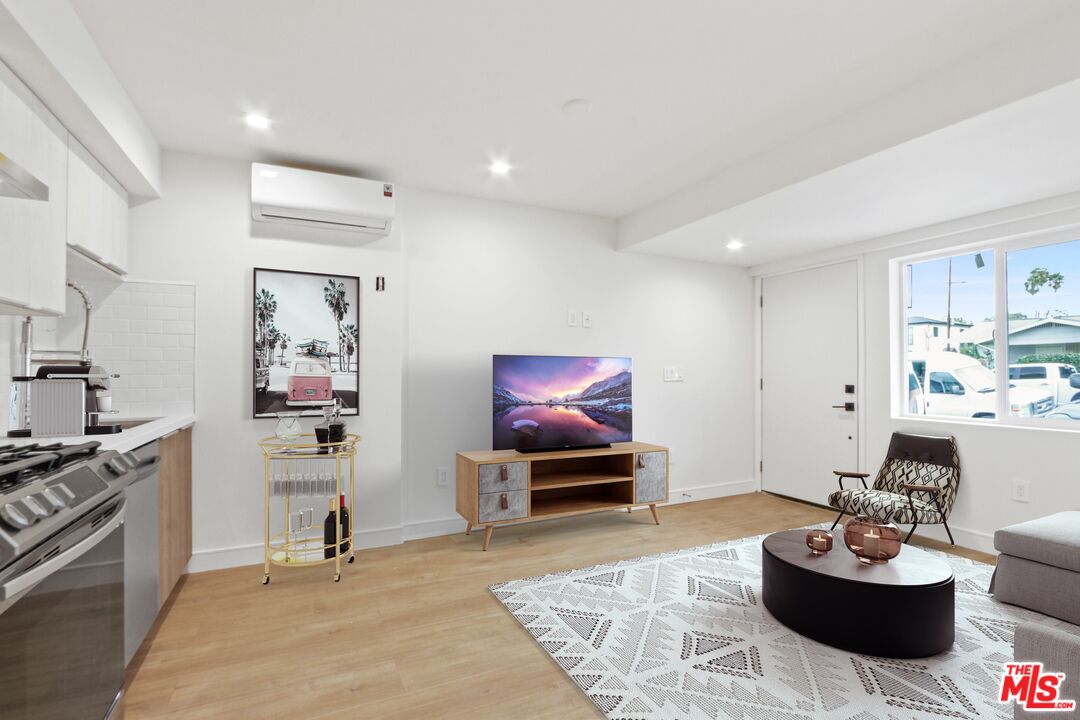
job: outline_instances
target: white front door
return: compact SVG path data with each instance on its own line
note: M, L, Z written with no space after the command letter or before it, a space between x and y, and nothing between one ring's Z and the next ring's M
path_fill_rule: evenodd
M858 406L855 393L846 392L858 383L858 286L856 262L847 262L763 279L762 286L762 486L765 491L824 505L830 492L838 488L833 470L858 471Z

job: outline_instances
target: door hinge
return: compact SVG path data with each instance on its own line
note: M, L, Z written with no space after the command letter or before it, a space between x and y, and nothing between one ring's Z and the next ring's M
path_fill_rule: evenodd
M763 472L763 460L759 460L759 472Z
M759 307L762 307L763 309L763 295L761 296L759 296Z
M762 377L759 381L759 389L763 390L763 379Z

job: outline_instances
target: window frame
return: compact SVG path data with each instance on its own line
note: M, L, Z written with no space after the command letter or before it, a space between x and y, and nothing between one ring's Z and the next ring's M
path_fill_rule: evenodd
M892 326L890 395L892 399L891 419L905 421L1035 429L1080 433L1080 421L1060 420L1036 417L1014 417L1009 414L1009 363L999 364L992 370L995 377L995 418L968 418L949 416L910 414L907 399L907 374L908 351L907 338L908 292L910 280L910 265L960 255L979 253L992 256L994 277L993 283L995 356L1008 358L1008 278L1007 257L1009 253L1048 245L1061 244L1080 240L1080 226L1072 225L1066 228L956 245L919 253L895 257L890 262L890 275L894 284L890 305ZM998 347L997 338L1005 338L1004 348ZM928 388L923 386L923 395L928 395Z

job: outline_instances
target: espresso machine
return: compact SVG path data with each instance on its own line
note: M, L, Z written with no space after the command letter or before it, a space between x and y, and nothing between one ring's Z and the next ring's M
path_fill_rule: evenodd
M13 437L109 434L122 431L119 424L101 423L102 416L115 413L112 407L111 379L120 377L93 363L87 349L91 313L93 305L88 292L76 282L68 280L68 286L77 292L83 301L85 312L82 347L79 351L54 350L37 352L33 350L33 322L31 317L24 318L20 341L20 375L13 376L8 436Z

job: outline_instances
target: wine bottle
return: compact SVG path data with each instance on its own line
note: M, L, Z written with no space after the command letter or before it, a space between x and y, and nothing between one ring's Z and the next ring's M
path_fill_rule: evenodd
M349 536L350 522L349 512L345 503L345 496L343 493L340 497L341 537L345 538ZM341 543L341 553L344 554L348 551L350 546L349 542L346 541Z
M335 499L330 497L329 504L329 512L324 522L324 558L327 559L334 557L334 545L337 539L336 530L337 526L335 508Z

